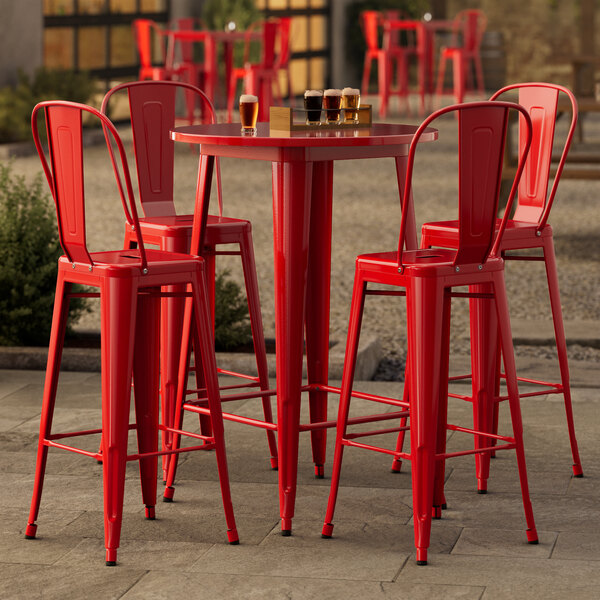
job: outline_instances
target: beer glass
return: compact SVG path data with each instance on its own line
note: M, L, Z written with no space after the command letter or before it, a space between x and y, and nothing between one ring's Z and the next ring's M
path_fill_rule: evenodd
M256 132L256 125L258 113L258 97L254 95L244 94L240 96L239 103L239 107L240 119L242 127L242 134L249 135L254 135Z
M328 89L324 91L323 104L326 111L326 122L335 124L340 122L340 118L342 95L342 91L338 89Z
M360 105L360 91L361 90L347 87L342 90L342 106L345 110L345 123L359 123L359 114L358 109Z
M320 125L321 112L323 99L323 92L319 90L307 90L304 95L304 106L306 110L306 125Z

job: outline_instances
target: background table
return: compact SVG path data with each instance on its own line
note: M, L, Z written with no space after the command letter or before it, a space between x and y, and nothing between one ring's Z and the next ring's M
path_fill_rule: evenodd
M279 456L279 490L282 533L290 535L295 505L299 432L311 430L313 458L317 476L323 476L326 433L318 424L331 427L334 422L326 424L328 371L333 162L341 159L395 158L400 197L403 189L408 148L417 127L400 124L376 124L364 129L320 130L271 135L268 123L259 123L257 136L242 136L239 124L196 125L176 128L171 134L173 141L200 144L200 162L191 252L196 254L202 246L209 200L214 157L220 156L272 161L273 225L275 281L277 409ZM304 388L309 391L310 425L300 426L301 393ZM309 386L302 388L303 328L306 332L306 353ZM413 214L408 230L407 245L418 247ZM437 130L430 129L421 137L422 141L437 140Z

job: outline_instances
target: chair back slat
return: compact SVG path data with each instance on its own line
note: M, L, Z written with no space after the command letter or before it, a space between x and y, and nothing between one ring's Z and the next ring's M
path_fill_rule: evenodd
M51 162L53 195L57 204L57 216L61 246L72 261L91 263L86 244L85 205L81 111L68 106L47 106L45 110L47 133Z
M578 115L577 102L571 91L560 85L541 82L527 82L507 86L497 91L490 99L495 100L511 90L518 90L518 101L529 113L533 126L533 137L523 176L519 186L517 204L513 220L538 224L538 229L542 228L547 221L571 144L577 123ZM560 93L568 99L571 106L571 120L568 132L562 145L562 150L550 192L548 192L553 151L557 149L555 138ZM520 120L519 131L519 156L521 156L524 146L523 133L523 125Z
M177 215L174 200L174 164L175 150L174 143L170 138L170 131L174 128L176 121L177 90L200 99L207 113L209 122L216 122L214 107L207 96L199 89L187 83L172 81L138 81L121 84L108 91L103 100L101 110L106 115L112 96L126 89L128 93L131 122L141 204L145 217L164 217ZM216 171L219 214L222 214L222 193L220 181L220 166L217 159Z
M453 105L438 110L425 119L416 132L409 149L402 205L402 213L398 246L398 268L403 269L402 257L404 250L407 225L411 217L412 179L416 149L423 133L435 119L453 111L458 114L458 150L459 162L458 185L458 246L453 265L458 269L463 265L483 265L489 257L498 255L499 241L504 231L531 143L531 120L526 110L519 105L511 102L486 101ZM510 109L522 115L527 128L526 145L520 160L500 226L495 236L505 141Z
M459 247L455 261L456 265L472 263L482 264L490 250L493 237L500 188L505 134L507 121L508 109L492 110L488 105L476 109L459 111Z
M360 16L360 23L367 48L371 50L375 50L379 48L379 27L381 15L378 11L363 11Z
M134 225L140 256L140 268L146 273L147 263L144 245L141 237L134 195L125 152L122 142L112 122L103 114L88 105L64 101L45 101L37 104L33 110L31 120L34 142L56 206L59 237L62 248L70 261L86 264L93 268L93 259L87 247L85 209L84 168L82 134L82 112L90 113L100 121L103 129L123 207L128 219ZM49 163L40 139L38 117L40 110L44 111L48 146ZM116 145L118 160L113 150L112 144Z
M174 144L169 139L169 133L175 123L175 96L176 88L172 86L132 86L128 88L132 129L140 196L145 217L162 216L172 216L176 214L173 196L174 182Z

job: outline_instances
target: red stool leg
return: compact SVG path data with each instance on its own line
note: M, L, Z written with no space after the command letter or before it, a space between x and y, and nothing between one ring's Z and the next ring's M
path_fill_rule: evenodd
M434 278L422 277L408 280L407 290L408 351L411 358L411 370L409 379L411 404L410 412L411 428L411 460L413 499L413 516L415 532L416 560L418 565L427 565L427 553L430 541L435 469L435 459L437 438L438 404L440 393L441 357L444 321L444 291L440 282Z
M575 477L582 477L583 475L574 425L570 386L570 377L568 363L566 341L564 329L555 256L552 238L545 238L543 249L554 328L562 386L569 436L573 460L573 472Z
M529 491L523 440L523 429L519 398L509 313L503 271L493 273L493 282L501 341L509 400L513 433L515 439L517 460L520 482L527 527L526 531L528 542L532 544L537 544L538 540Z
M173 420L174 429L182 430L184 412L183 407L186 397L188 378L188 367L190 360L190 349L193 342L197 351L195 355L195 369L202 369L201 346L196 329L195 322L192 324L192 312L193 308L192 299L188 298L185 303L185 308L182 333L180 345L180 359L178 369L178 376L177 395ZM169 457L168 467L163 498L163 502L171 502L174 495L174 489L173 485L176 474L179 454L175 453ZM179 449L180 435L173 432L172 441L172 449Z
M231 497L224 437L224 431L218 381L216 360L214 352L214 339L212 335L212 323L209 306L205 300L206 296L200 290L206 290L206 278L203 271L199 271L198 276L192 282L192 288L194 304L194 319L201 347L202 362L212 424L221 492L227 526L228 541L232 544L240 543L235 522ZM185 369L180 369L181 374Z
M101 350L102 372L102 420L104 507L106 562L107 566L115 566L119 544L122 520L130 401L136 314L136 293L134 281L128 278L115 277L103 282L101 320L102 345Z
M159 380L159 329L160 299L139 295L138 300L135 344L133 364L134 393L137 429L138 449L140 454L156 452L158 448L158 402ZM143 502L145 506L146 518L154 520L157 489L157 474L158 456L153 456L140 459L140 473Z
M409 381L408 383L410 368L408 364L409 358L407 355L407 362L405 368L405 376L403 392L403 401L409 401ZM402 452L405 438L405 430L401 430L398 435L395 450L397 452ZM398 458L394 458L392 464L391 471L397 473L401 472L402 461ZM401 417L400 422L400 427L405 428L408 421L408 417Z
M36 521L38 516L44 480L48 448L43 442L51 433L52 422L63 346L68 314L69 300L65 297L71 290L71 284L65 282L63 273L60 269L58 274L47 364L44 388L36 466L33 492L29 518L25 533L25 537L29 539L35 538L37 527Z
M437 428L437 437L436 454L444 454L446 451L446 444L448 401L449 347L450 349L450 333L451 299L450 295L446 294L444 298L443 331L440 364L439 402ZM445 460L437 460L435 466L435 479L432 518L440 519L442 509L446 508L446 502L444 493L445 473Z
M498 328L495 309L489 300L476 298L470 300L471 348L473 413L474 428L479 431L491 433L493 429L494 393L496 385L497 343L497 336ZM478 486L478 493L483 494L487 493L487 484L489 477L490 453L475 454L476 473ZM491 292L489 284L470 286L470 291L474 293L487 293ZM481 436L475 436L475 448L489 447L489 439Z
M465 91L466 62L465 60L463 51L459 49L454 49L452 57L453 67L453 85L455 100L457 104L463 102Z
M257 366L257 371L261 390L266 390L270 388L268 366L264 336L258 284L256 273L256 268L252 237L251 225L244 232L240 244L240 250L251 326L254 350ZM278 454L275 433L268 429L267 438L270 454L271 468L278 469ZM262 402L264 418L266 422L272 423L273 419L271 401L271 397L263 397Z
M307 371L309 384L327 384L328 378L330 302L331 245L332 200L333 194L333 161L314 162L313 171L310 224L310 239L309 246L305 328ZM311 431L311 444L316 478L323 478L326 453L326 442L327 434L325 429ZM310 422L327 421L327 392L309 391Z
M364 306L366 283L361 276L360 272L356 271L351 304L349 325L344 362L344 366L337 423L336 438L334 452L332 476L330 491L322 533L322 538L331 538L333 529L333 520L339 485L344 446L342 442L346 432L352 388L356 363L361 325Z

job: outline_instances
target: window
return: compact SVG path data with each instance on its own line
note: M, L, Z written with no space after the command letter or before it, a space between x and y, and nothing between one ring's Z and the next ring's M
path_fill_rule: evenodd
M132 20L139 18L148 18L164 24L169 19L170 0L43 0L44 20L44 65L53 68L71 68L77 70L88 70L93 76L104 80L107 89L111 86L113 80L136 78L138 71L138 61L132 31Z

